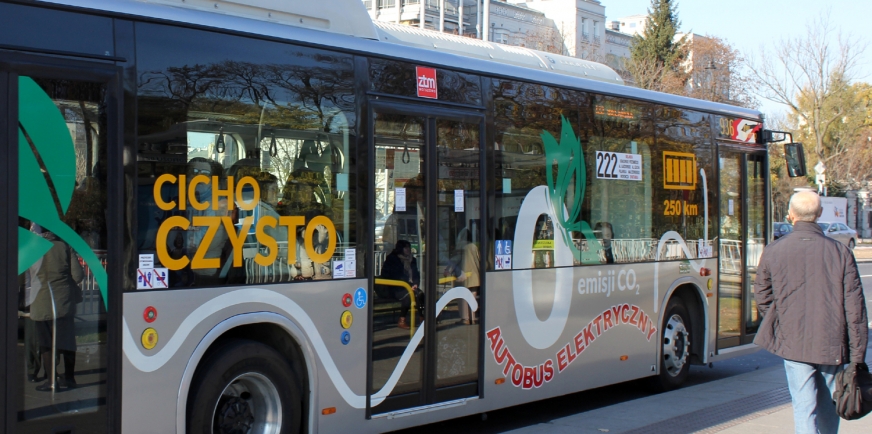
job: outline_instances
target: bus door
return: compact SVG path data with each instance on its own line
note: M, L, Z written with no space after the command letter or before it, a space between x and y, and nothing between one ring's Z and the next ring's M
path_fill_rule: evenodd
M757 310L753 287L758 263L767 239L768 223L767 170L764 153L733 150L722 147L719 153L719 212L720 216L719 235L718 340L718 350L752 343L761 319Z
M121 191L120 178L119 89L116 70L111 64L69 61L24 55L0 54L0 133L2 137L3 166L0 199L4 205L2 246L0 254L6 292L2 305L5 320L0 327L5 338L0 349L0 388L4 394L0 401L6 424L0 432L110 432L115 401L111 395L119 390L117 364L121 353L119 340L108 314L107 287L120 287L119 274L110 281L107 270L111 249L119 253Z
M479 384L481 333L476 295L482 290L480 245L482 188L480 167L483 123L482 115L408 105L377 103L371 110L370 139L373 165L372 224L374 237L373 254L372 307L369 368L369 411L373 415L479 396Z

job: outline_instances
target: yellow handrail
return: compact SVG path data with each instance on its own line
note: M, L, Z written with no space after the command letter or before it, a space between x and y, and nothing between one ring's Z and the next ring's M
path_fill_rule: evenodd
M440 284L444 284L454 282L458 278L454 276L447 276L449 277L444 277L438 280L439 285ZM467 277L471 276L472 272L465 272L466 277Z
M411 302L411 315L410 334L410 338L414 335L415 327L416 298L413 290L410 285L406 282L397 280L378 278L375 279L375 284L385 285L390 286L396 286L401 287L406 289L409 294Z

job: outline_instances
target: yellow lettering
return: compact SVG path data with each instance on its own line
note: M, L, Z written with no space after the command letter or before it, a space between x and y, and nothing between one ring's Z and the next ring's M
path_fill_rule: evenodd
M243 177L238 183L235 190L238 206L242 209L248 211L254 210L260 199L260 194L259 185L253 177ZM243 188L246 184L251 185L253 189L253 200L246 202L243 197Z
M184 230L188 229L190 224L189 220L181 216L172 216L165 220L160 226L157 233L156 248L159 261L166 267L171 270L180 270L187 266L189 261L185 255L178 259L173 259L169 254L167 250L168 245L167 240L170 230L176 226Z
M253 217L251 216L243 218L242 227L238 233L237 232L231 217L221 217L230 242L233 248L233 267L240 267L243 263L243 256L242 258L244 242L253 223Z
M179 192L178 196L179 200L179 210L186 211L186 191L187 186L186 179L186 175L183 174L179 176L178 184L179 188Z
M312 218L307 226L305 234L305 245L306 251L311 260L317 263L323 263L328 262L333 255L335 251L336 244L335 227L330 219L325 216L317 216ZM324 225L328 232L328 247L325 252L320 254L315 251L313 243L313 235L318 225Z
M292 246L296 241L296 228L305 224L305 220L303 216L279 216L279 224L287 227L288 237L288 264L293 265L296 261L296 249Z
M199 184L205 184L209 182L209 178L204 175L196 175L191 181L188 190L188 198L191 205L194 209L201 211L206 210L209 206L209 202L199 202L196 196L196 186ZM194 225L197 225L195 221Z
M277 218L270 216L264 216L259 219L256 228L256 237L259 243L265 246L269 249L269 253L266 257L258 253L253 260L258 264L265 267L271 265L276 259L278 251L277 241L272 237L266 234L265 229L267 226L275 228L278 223Z
M167 202L163 201L161 191L163 184L168 182L172 184L176 182L177 178L173 175L169 174L165 174L158 177L154 184L153 191L154 199L156 204L160 209L165 211L169 211L176 207L176 201Z
M228 202L226 209L233 210L234 206L233 200L234 184L233 176L227 176L227 188L223 190L220 189L219 177L213 175L212 180L212 210L219 210L220 207L219 203L219 197L224 196Z
M221 217L209 216L194 216L192 225L202 227L207 225L208 228L197 249L191 264L191 269L215 269L220 268L220 258L204 258L207 252L209 247L213 241L216 234L221 225Z

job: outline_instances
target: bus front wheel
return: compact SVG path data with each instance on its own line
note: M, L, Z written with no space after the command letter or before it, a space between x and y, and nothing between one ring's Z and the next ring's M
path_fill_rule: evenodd
M654 385L656 389L663 391L675 389L685 381L689 372L689 360L691 348L691 326L689 314L681 299L674 296L668 303L661 328L661 341L662 347L660 361L659 373L654 379Z
M223 345L208 358L195 375L188 401L188 432L208 434L245 432L255 434L296 434L300 432L301 410L300 390L294 378L292 368L285 358L273 348L255 341L236 340Z

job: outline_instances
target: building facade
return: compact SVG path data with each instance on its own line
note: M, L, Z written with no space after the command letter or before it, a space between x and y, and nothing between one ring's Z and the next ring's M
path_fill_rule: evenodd
M604 5L598 0L362 0L373 20L408 25L481 39L509 45L520 46L579 58L605 64L625 76L624 62L629 58L629 47L633 36L623 33L622 26L613 22L607 25Z
M638 14L620 18L616 21L618 25L616 30L622 33L632 35L642 35L646 26L648 14Z

